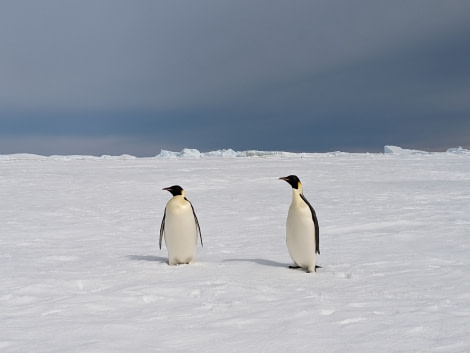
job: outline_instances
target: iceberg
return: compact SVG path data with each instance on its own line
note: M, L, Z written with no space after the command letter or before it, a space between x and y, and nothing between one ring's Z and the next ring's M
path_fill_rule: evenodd
M230 158L242 157L246 157L246 152L237 152L231 149L224 149L215 151L205 152L201 152L196 149L184 148L181 152L176 152L165 150L161 150L160 154L155 157L162 158L190 158L194 159L207 157Z
M462 148L463 147L459 147L457 148L453 148L447 149L446 153L459 154L470 154L470 150Z
M393 146L388 145L384 146L384 153L387 154L401 155L420 154L429 154L429 152L427 152L419 150L409 149L405 149L397 146Z
M323 155L329 157L348 155L350 153L341 151L320 153L308 152L296 153L298 152L274 151L255 150L237 151L229 148L206 152L201 152L197 149L191 148L185 148L178 152L171 151L162 149L159 154L153 157L140 157L143 158L171 159L181 158L186 159L215 158L304 158L313 157L317 155ZM127 154L123 154L118 156L108 155L97 156L87 155L58 155L44 156L33 154L22 153L18 154L0 155L0 161L31 160L39 161L48 159L53 160L69 161L78 160L131 160L141 158ZM384 145L384 154L395 155L429 155L438 153L445 154L470 154L470 150L461 147L448 149L444 152L428 152L420 150L408 149L391 145Z

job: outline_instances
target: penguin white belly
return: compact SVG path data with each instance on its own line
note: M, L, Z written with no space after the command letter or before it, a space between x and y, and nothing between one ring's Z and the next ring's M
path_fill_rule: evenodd
M166 208L165 230L164 234L165 242L168 251L169 265L184 264L191 263L195 260L197 241L197 229L192 209L189 202L182 203L171 199Z
M292 204L289 209L286 226L286 241L288 250L291 257L295 264L310 272L315 272L316 258L315 226L312 219L312 215L308 206L300 204Z

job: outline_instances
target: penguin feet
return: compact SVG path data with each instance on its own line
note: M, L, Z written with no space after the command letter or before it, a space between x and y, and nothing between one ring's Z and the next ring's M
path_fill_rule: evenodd
M317 268L322 268L321 266L315 265L314 269L313 269L310 267L308 268L306 272L309 273L313 272L317 272Z
M296 265L291 265L290 264L289 269L298 269L300 268L305 269L305 270L307 273L316 272L316 271L318 268L322 268L321 266L317 265L316 264L314 268L310 267L306 268L304 268L300 266Z
M170 260L169 261L169 265L172 266L179 265L192 264L194 262L194 258L193 257L189 257L183 261L179 259L175 258L173 258Z
M297 269L302 268L300 266L296 265L291 265L287 267L290 269Z

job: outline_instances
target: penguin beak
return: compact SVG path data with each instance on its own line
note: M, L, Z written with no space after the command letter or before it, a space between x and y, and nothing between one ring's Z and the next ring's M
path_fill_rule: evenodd
M173 190L172 187L168 187L161 189L164 190L168 191L173 194Z
M287 181L288 179L288 177L280 177L279 180L282 180Z

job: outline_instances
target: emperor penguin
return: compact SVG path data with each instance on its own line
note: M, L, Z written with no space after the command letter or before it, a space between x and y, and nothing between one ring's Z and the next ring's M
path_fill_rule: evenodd
M203 245L199 222L191 202L186 198L184 189L179 184L162 189L169 191L173 196L166 205L160 229L159 246L161 250L163 236L165 238L165 242L168 252L168 261L169 265L187 264L191 263L195 260L198 232L202 247Z
M316 262L316 254L320 254L319 243L319 226L316 214L313 208L303 194L302 184L296 175L290 175L279 179L284 180L292 186L292 201L289 208L286 224L286 240L288 251L295 265L290 268L301 268L308 272L315 272L317 267Z

